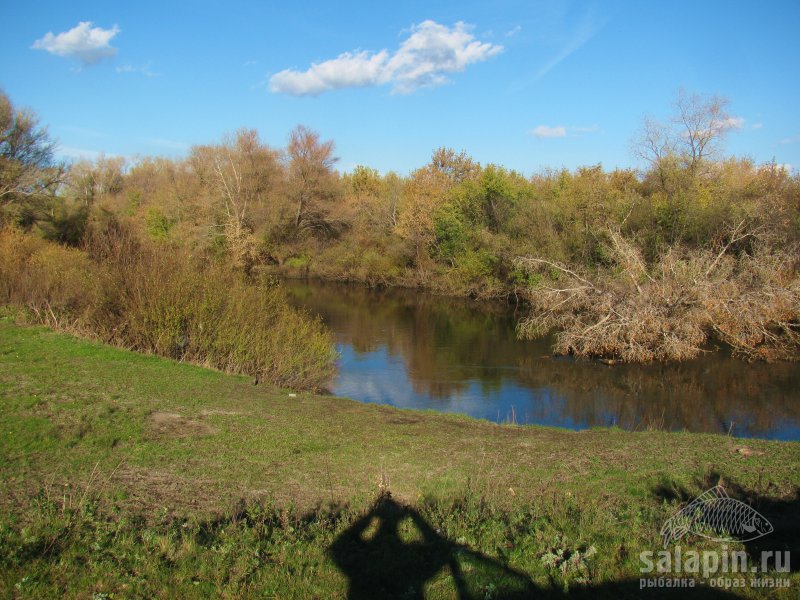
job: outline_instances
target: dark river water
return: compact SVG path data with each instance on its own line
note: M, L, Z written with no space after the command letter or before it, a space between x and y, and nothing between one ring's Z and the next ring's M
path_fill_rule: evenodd
M728 357L725 352L714 352L684 363L606 366L595 362L551 357L550 340L520 341L515 337L515 325L519 315L513 307L440 297L412 290L370 290L362 286L310 281L285 281L285 285L294 303L318 314L334 332L340 356L337 376L330 388L334 394L362 401L401 407L459 413L494 421L549 425L573 429L615 425L628 430L661 429L724 433L740 436L800 441L800 363L750 364Z

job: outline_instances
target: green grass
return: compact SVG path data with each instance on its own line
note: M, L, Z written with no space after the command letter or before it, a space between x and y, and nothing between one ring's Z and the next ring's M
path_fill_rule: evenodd
M401 511L411 511L441 536L425 547L437 557L455 556L467 587L478 598L504 597L529 585L557 596L564 591L610 597L638 594L638 552L660 549L659 528L680 503L722 480L731 492L761 509L775 523L774 543L793 548L797 538L800 444L696 434L595 429L584 432L493 424L464 417L398 409L252 384L251 379L112 348L41 328L19 327L6 318L0 326L0 593L10 597L242 597L346 597L348 581L327 551L375 500L380 486L389 488ZM425 582L428 597L455 597L454 580L446 568ZM419 530L406 518L400 529L412 536ZM713 548L715 543L696 538L692 547ZM372 577L382 563L370 558Z

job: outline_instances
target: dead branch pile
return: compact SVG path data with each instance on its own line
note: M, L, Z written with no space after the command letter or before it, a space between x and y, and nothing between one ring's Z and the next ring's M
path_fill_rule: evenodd
M797 248L776 250L742 222L732 228L725 242L714 248L697 250L671 249L655 264L647 267L636 245L617 231L607 230L609 252L616 266L599 274L539 258L523 257L517 259L517 265L531 273L535 282L528 294L532 307L531 315L519 323L518 330L521 337L535 338L557 330L554 352L585 357L606 357L628 362L646 362L656 360L684 360L697 356L712 333L731 346L735 354L748 360L797 359L800 354L800 279ZM749 238L751 251L733 252L738 243Z

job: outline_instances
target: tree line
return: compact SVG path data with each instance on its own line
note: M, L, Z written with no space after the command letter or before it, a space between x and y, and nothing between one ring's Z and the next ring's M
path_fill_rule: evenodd
M680 93L672 115L662 120L647 117L632 146L647 168L604 170L601 165L542 171L529 177L496 164L481 165L465 153L442 147L434 151L428 163L405 176L360 166L347 173L336 172L335 144L302 125L292 131L284 148L266 145L255 130L241 129L215 144L194 146L184 159L148 157L131 162L109 157L63 165L54 160L54 146L33 114L15 109L5 95L0 100L2 139L0 206L4 223L64 245L80 247L90 238L112 227L123 227L141 243L164 252L178 249L252 279L267 275L312 276L384 286L422 287L439 293L521 301L532 306L531 315L520 323L520 335L531 336L557 331L557 352L630 361L695 357L712 338L719 338L746 358L792 358L798 348L798 243L800 239L800 178L774 162L760 165L749 159L724 156L723 141L736 124L723 98Z

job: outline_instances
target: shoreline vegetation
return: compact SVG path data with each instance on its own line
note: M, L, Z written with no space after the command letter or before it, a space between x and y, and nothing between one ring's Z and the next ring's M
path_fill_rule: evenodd
M194 146L184 159L104 157L65 165L54 160L55 145L34 115L0 95L0 216L5 263L2 302L26 313L32 322L80 331L101 340L303 388L319 389L335 358L322 325L288 307L273 281L277 275L308 276L380 286L418 287L440 294L512 301L531 309L519 322L519 335L529 338L556 332L555 353L602 359L610 363L684 360L699 354L709 338L720 339L744 360L796 360L800 354L800 177L775 162L761 165L721 153L723 140L736 127L723 98L680 93L665 121L646 118L631 147L647 168L606 170L600 165L540 172L529 177L443 147L433 152L430 162L404 177L363 166L337 173L334 143L299 125L282 149L266 145L254 130L242 129L213 145ZM36 289L36 277L51 283Z
M247 281L221 264L210 264L177 249L169 253L143 245L118 227L90 238L81 249L65 247L12 229L0 229L0 297L9 312L21 321L37 323L130 349L177 359L233 373L243 373L272 384L299 389L323 389L333 375L336 354L331 334L318 319L290 305L278 283L267 279Z
M42 327L21 326L0 318L0 484L0 594L11 597L230 597L343 598L360 590L373 597L454 598L458 589L475 598L639 598L640 553L662 549L661 526L680 506L716 484L768 517L775 532L755 542L727 544L758 562L762 550L799 552L800 443L743 439L722 435L600 429L577 432L538 426L500 425L460 416L397 409L252 383L251 379L117 348ZM792 586L771 591L773 597L789 597L799 583L796 569L786 574L771 566L766 575ZM699 576L696 589L659 590L682 597L715 597L708 581ZM684 551L718 550L720 544L692 535L682 542ZM736 589L718 595L759 597L759 589ZM389 523L395 532L378 529L382 521Z

